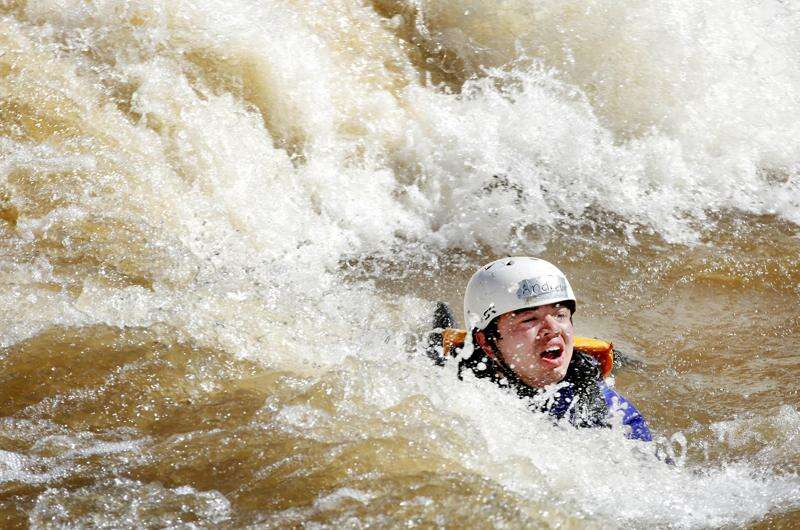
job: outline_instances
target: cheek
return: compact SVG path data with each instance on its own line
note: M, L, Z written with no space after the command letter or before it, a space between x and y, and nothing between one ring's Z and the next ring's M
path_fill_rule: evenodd
M517 337L512 339L507 342L505 346L505 350L511 355L516 357L523 355L527 350L525 341L521 340Z
M512 341L517 349L527 352L531 350L537 343L539 339L536 330L532 328L517 331L512 337Z
M518 366L524 364L528 364L528 352L530 349L528 342L525 338L515 335L503 340L501 351L504 357L509 364L514 364Z

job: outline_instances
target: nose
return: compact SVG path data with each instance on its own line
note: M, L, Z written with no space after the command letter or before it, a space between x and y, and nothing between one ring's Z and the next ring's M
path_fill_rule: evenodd
M540 337L551 336L558 335L561 331L561 327L557 320L551 315L546 315L542 323L539 333Z

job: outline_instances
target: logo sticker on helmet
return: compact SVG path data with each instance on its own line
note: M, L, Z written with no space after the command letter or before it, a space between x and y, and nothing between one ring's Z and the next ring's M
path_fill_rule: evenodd
M536 278L523 280L519 282L516 294L517 298L524 300L529 300L551 295L566 295L567 289L565 278L560 278L556 276L543 276Z

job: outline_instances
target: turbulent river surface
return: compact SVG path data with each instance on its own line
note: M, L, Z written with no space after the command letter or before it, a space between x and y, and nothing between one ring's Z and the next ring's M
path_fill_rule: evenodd
M795 0L227 0L0 0L0 528L719 528L798 528L800 521L800 4ZM656 442L627 441L619 429L580 430L548 421L500 388L473 378L458 381L455 366L435 367L420 350L436 300L448 301L460 315L464 284L478 265L507 254L537 255L564 269L578 294L576 333L610 340L640 362L617 369L614 384L648 417Z

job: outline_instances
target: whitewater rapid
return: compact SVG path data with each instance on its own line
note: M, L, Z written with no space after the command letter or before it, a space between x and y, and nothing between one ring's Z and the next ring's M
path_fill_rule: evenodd
M68 525L69 515L112 513L142 525L177 524L181 502L205 525L388 525L408 517L439 524L665 527L737 526L800 510L797 402L785 387L795 379L800 324L795 317L768 319L775 306L794 316L800 300L800 10L795 2L698 1L653 2L348 0L304 1L15 0L0 3L0 340L5 404L0 440L0 502L33 527ZM522 402L480 381L459 382L451 365L435 371L418 349L436 299L457 304L471 270L502 254L546 255L566 269L581 298L579 331L620 341L649 361L650 373L619 376L680 465L665 466L648 446L623 439L618 429L582 433L531 415ZM192 404L221 394L240 404L241 421L219 426ZM185 448L194 439L204 459L177 477L164 470ZM237 461L246 472L214 474L215 461ZM735 335L742 321L757 323L761 338ZM131 401L140 392L150 410L116 398L121 387ZM209 424L185 426L178 418L195 413ZM311 478L289 494L280 489L299 476ZM742 373L756 374L751 396ZM301 470L281 467L296 457ZM87 515L77 526L101 524ZM381 480L401 491L397 500ZM764 362L747 352L764 350Z

